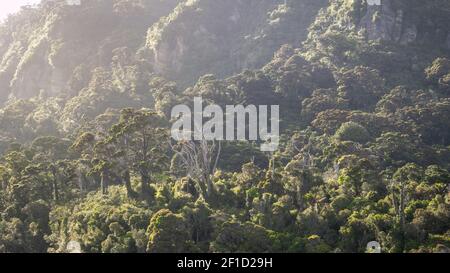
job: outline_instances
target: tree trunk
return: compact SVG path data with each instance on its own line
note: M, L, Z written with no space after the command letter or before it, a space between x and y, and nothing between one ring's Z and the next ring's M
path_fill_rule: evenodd
M207 198L211 198L214 194L214 185L210 177L208 176L210 175L205 175L206 187L207 193L206 191L207 197Z
M3 177L2 180L2 188L5 192L8 186L8 181L6 177Z
M150 176L146 170L141 170L141 195L143 199L149 202L151 201L152 197L152 193L149 185L150 183Z
M58 175L56 170L53 166L51 171L53 176L53 182L52 180L53 186L53 198L55 202L59 202L59 196L58 179Z
M296 194L295 199L297 206L297 208L301 210L303 209L302 190L300 185L297 185L296 188Z
M101 188L102 194L106 195L108 192L107 172L108 171L104 170L101 175L101 180L100 185L101 183Z
M86 190L87 186L87 180L86 175L82 172L80 171L78 175L78 180L80 191L83 192Z
M58 183L57 179L54 179L53 182L53 194L54 200L55 202L59 202L59 194Z
M124 182L126 187L127 192L127 196L131 199L137 199L137 193L132 189L131 180L130 171L128 170L124 172L123 177Z

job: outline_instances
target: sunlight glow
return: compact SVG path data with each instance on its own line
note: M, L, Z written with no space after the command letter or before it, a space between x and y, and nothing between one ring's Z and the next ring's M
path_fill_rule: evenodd
M36 4L40 2L40 0L4 0L0 1L0 20L2 20L6 18L9 14L14 13L20 10L20 7L26 5L31 5Z

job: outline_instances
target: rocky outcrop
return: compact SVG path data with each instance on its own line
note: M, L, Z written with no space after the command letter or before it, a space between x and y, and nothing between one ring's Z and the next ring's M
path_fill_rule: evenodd
M416 42L419 38L426 39L442 37L442 32L448 30L450 22L448 18L450 14L448 1L437 1L443 3L438 3L428 4L422 1L384 0L374 0L366 1L362 0L361 2L365 8L365 12L358 24L358 28L364 32L367 40L379 40L390 41L405 45Z
M369 40L375 40L379 39L386 40L392 40L394 33L398 33L398 20L401 18L397 18L397 14L391 9L390 5L386 4L371 3L367 5L367 12L361 20L359 24L360 28L365 30L366 34L366 38Z
M37 8L26 8L20 13L7 20L0 29L0 104L5 102L9 98L27 99L40 95L46 97L64 97L69 98L77 95L89 80L80 81L80 75L88 74L96 68L111 65L114 50L123 47L127 47L137 51L144 41L147 29L160 18L170 13L180 1L176 0L161 1L157 0L134 0L130 1L118 0L99 0L97 1L81 1L79 5L72 5L65 2L43 1Z
M450 2L446 0L425 1L413 0L163 0L94 0L81 1L79 5L58 5L66 1L45 1L37 8L27 8L0 26L0 105L10 97L29 98L41 95L48 97L61 96L71 98L77 95L89 82L93 70L100 67L110 69L114 49L126 47L149 64L154 71L184 87L195 83L198 78L206 74L215 74L219 79L247 70L260 68L271 60L274 54L283 44L289 44L296 48L308 37L312 42L305 45L310 48L307 59L319 58L328 54L327 58L322 58L324 62L347 62L347 55L340 58L339 54L327 52L330 33L359 38L363 32L367 40L385 40L404 45L429 42L437 46L450 49ZM316 23L309 28L316 17Z
M425 1L415 0L330 0L328 8L320 12L310 29L310 33L301 51L306 60L323 65L333 70L339 67L347 67L352 68L361 64L381 71L388 82L394 82L408 85L419 82L426 66L439 56L445 56L449 55L447 37L450 32L450 2L446 0Z
M262 67L284 43L298 45L307 37L307 30L320 8L326 5L326 0L234 0L193 0L181 3L173 13L162 19L149 30L146 49L152 59L155 71L170 79L175 80L182 85L188 85L193 83L201 76L205 74L214 74L219 77L226 77L244 70Z
M394 41L403 44L408 44L414 42L417 38L417 26L413 24L405 25L404 16L404 11L400 9L396 10L394 8L391 1L380 1L376 2L369 2L367 5L367 9L366 13L359 23L359 28L364 29L367 40L377 40L379 39L387 41Z

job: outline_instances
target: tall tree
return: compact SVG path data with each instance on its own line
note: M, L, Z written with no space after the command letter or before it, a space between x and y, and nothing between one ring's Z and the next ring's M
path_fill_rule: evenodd
M168 129L168 124L164 117L157 113L146 109L136 110L130 108L122 110L119 124L114 125L111 131L111 136L110 141L116 144L117 156L123 157L126 163L126 169L137 173L141 179L141 197L148 201L152 198L152 192L150 186L150 182L152 175L168 169L170 162L168 155L169 140Z

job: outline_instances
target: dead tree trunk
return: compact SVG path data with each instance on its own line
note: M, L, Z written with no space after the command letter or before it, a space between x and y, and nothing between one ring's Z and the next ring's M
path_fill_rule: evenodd
M216 171L220 158L222 146L220 142L203 140L201 141L188 141L179 143L172 147L174 152L179 156L182 166L186 171L188 176L199 184L199 188L201 189L202 196L206 199L211 198L215 192L215 186L212 180L212 176Z

